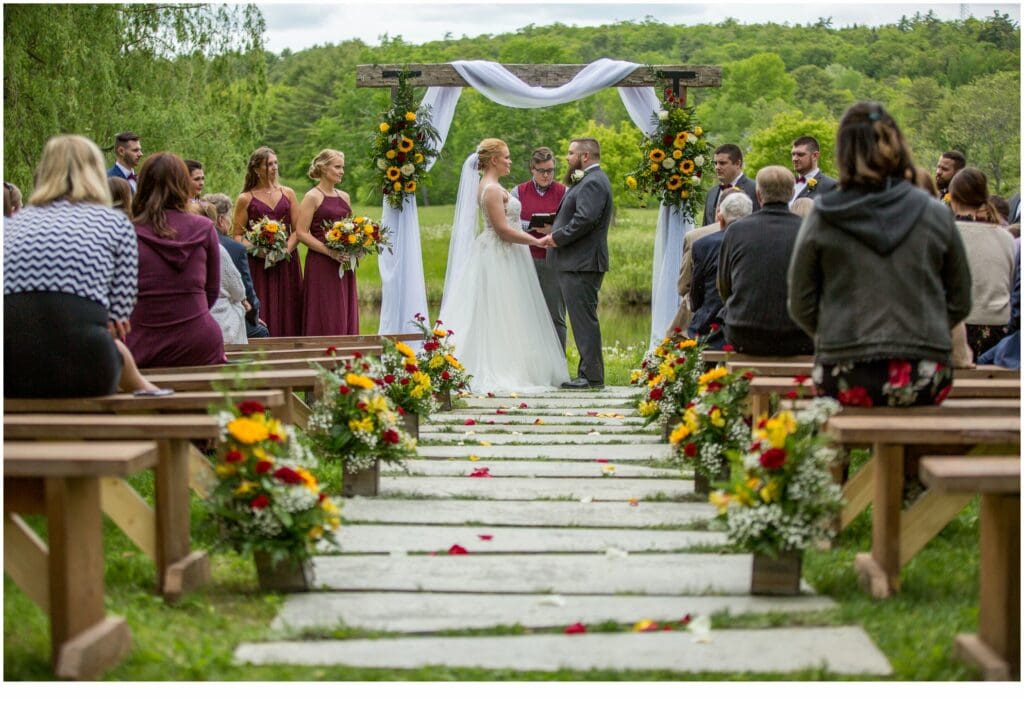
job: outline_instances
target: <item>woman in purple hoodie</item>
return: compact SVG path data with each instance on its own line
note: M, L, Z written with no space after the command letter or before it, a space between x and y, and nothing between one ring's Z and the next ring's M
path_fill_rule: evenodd
M126 341L140 368L214 364L226 362L222 332L210 312L219 295L220 274L219 243L215 227L209 219L188 213L186 209L192 192L188 171L184 161L173 153L161 152L147 158L139 172L138 188L133 201L134 224L138 240L139 257L138 300L130 319L132 329Z

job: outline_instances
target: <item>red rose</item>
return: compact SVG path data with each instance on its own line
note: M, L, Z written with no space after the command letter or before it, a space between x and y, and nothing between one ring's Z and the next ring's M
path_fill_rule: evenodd
M396 155L396 159L398 163L403 163L406 159L406 154L403 152L398 152Z
M279 442L283 439L280 435L270 432L272 433L268 433L268 440L272 441L273 442Z
M418 366L412 363L408 363L405 365L405 369L407 372L414 373L418 371Z
M862 406L869 407L873 406L873 402L866 389L861 386L855 386L843 391L839 392L837 398L840 404L848 406Z
M451 377L450 373L446 370L441 373L441 379L444 380L449 380Z
M256 463L255 468L255 472L258 474L265 474L269 472L273 467L273 463L265 460L261 460Z
M339 390L340 394L344 395L348 394L351 390L348 386L344 385L340 385Z
M752 453L756 452L760 449L761 445L761 441L760 440L756 441L755 441L751 444L749 452Z
M332 356L336 354L337 350L336 346L328 346L325 350L325 354L329 356Z
M439 348L439 343L434 341L428 341L423 344L423 349L426 351L431 352Z
M786 460L787 455L785 449L771 448L762 453L759 459L761 465L767 470L776 470L782 467Z
M366 402L362 401L358 401L356 406L361 410L365 409L368 406Z
M666 145L670 145L674 142L674 137L670 135L665 135L663 138L663 143Z
M680 365L678 364L683 364L687 361L685 357L680 357L675 360L675 364Z
M712 322L710 325L710 328L712 332L717 331L720 327L720 325L716 323Z
M893 388L904 387L910 383L911 363L905 360L889 360L889 383Z
M353 351L352 356L357 359L364 357L362 353L358 351Z
M809 379L809 376L805 375L797 375L793 378L795 384L801 385Z
M663 392L662 388L655 388L650 391L649 395L649 399L653 401L659 400L663 398Z
M400 384L404 386L408 384L410 380L404 377L399 380Z
M763 418L758 421L757 428L760 429L764 429L766 426L767 422L767 418Z
M748 371L743 374L743 376L747 381L752 380L755 376L754 372Z
M318 495L318 502L322 502L326 497L326 493L321 491Z
M725 352L733 352L735 349L733 345L731 344L725 344L721 349Z
M401 442L400 436L398 432L393 429L388 429L383 432L382 438L385 442L391 444L396 445Z
M707 384L707 390L710 392L718 391L722 388L722 384L716 381L713 381Z
M244 415L248 415L260 413L264 413L266 409L262 403L252 400L244 400L236 405L239 412Z
M361 365L364 371L366 371L370 370L370 366L369 364L364 362Z
M406 411L400 406L396 406L397 411L400 416L404 416L406 415Z
M688 442L684 447L684 453L687 457L692 458L696 457L698 452L698 448L696 444L692 442Z
M251 500L250 505L253 509L261 510L269 506L270 501L268 496L264 494L260 494Z
M230 463L234 463L241 462L244 458L243 454L239 451L233 449L228 451L225 456L225 462Z
M392 384L395 380L396 379L394 375L390 374L386 374L383 379L384 382L388 384Z
M299 473L288 467L280 467L273 473L274 477L287 484L302 484L303 480Z
M795 400L799 398L799 393L795 390L791 390L786 392L784 396L787 399Z

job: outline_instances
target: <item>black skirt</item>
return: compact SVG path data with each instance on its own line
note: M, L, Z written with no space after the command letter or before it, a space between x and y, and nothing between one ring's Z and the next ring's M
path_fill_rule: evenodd
M12 398L59 398L101 396L116 392L122 368L121 356L108 330L108 311L100 304L76 295L54 292L29 292L4 296L4 396Z

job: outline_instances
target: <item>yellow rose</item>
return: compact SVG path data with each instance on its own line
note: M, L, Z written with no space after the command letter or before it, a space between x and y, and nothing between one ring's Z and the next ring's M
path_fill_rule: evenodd
M243 444L252 444L268 439L268 431L265 424L247 417L239 417L227 424L227 429L231 436Z
M394 182L393 186L393 190L397 192L399 192L402 190L402 186L400 182Z
M678 160L682 158L683 154L682 150L678 149L677 149L673 151L672 156L674 159Z
M416 153L414 157L414 162L418 164L423 162L424 160L424 155L420 153Z
M679 423L670 435L669 440L672 445L677 445L692 433L685 423Z
M354 234L349 234L346 239L349 244L355 244L357 241L357 236Z
M628 176L626 179L627 188L628 187L631 189L637 189L637 183L636 179L632 176Z
M379 125L379 129L381 133L386 133L388 132L390 128L388 124L383 122Z
M650 166L650 171L652 172L656 172L658 171L660 167L658 163L651 163Z
M690 192L684 189L685 190L681 190L679 194L681 199L688 199L690 195Z
M703 134L703 130L700 126L696 126L693 131L694 134L699 137Z
M368 377L352 373L347 373L345 377L345 382L350 386L366 389L372 389L375 385L373 381Z
M395 150L391 149L390 149L385 153L385 157L390 160L395 158L397 154Z
M372 248L374 244L373 240L369 237L366 237L363 242L363 247L367 249Z
M365 222L366 221L365 217L361 216L358 216L353 218L352 222L355 224L361 224Z
M329 241L335 242L341 239L341 235L339 230L332 229L326 233L325 238Z
M415 113L410 111L405 114L405 117L406 121L415 121L416 119L416 115Z

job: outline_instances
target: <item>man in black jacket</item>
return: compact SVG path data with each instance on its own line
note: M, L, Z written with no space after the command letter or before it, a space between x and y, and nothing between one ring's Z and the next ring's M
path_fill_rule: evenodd
M787 272L797 235L803 220L788 209L788 202L793 190L794 178L790 171L780 166L767 166L757 173L756 183L761 209L729 227L723 238L718 264L717 287L724 304L725 338L738 352L755 355L800 355L813 353L813 341L790 318L787 308Z

